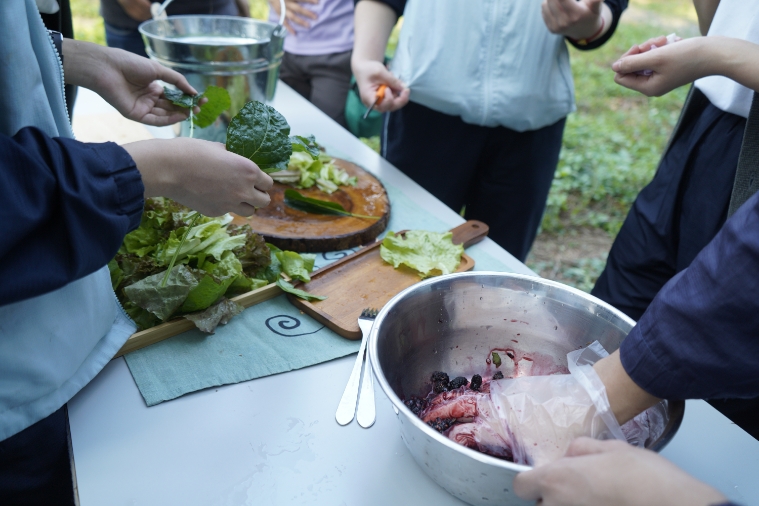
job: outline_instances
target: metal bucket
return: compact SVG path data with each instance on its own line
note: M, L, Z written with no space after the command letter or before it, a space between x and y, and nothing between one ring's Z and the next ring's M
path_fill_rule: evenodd
M139 26L149 57L184 75L195 89L202 93L210 84L224 88L230 93L231 107L220 116L212 126L194 130L193 137L225 143L227 126L232 117L250 100L269 102L273 99L283 53L283 46L286 30L280 25L254 19L231 16L184 15L146 21ZM189 124L182 121L178 135L189 136Z

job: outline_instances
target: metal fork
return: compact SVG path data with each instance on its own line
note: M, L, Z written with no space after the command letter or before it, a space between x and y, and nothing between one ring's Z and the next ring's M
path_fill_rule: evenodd
M361 369L369 333L378 313L376 309L367 308L363 310L357 321L363 335L361 344L349 379L336 412L336 421L341 425L346 425L352 421L356 413L356 407L359 396L359 388L361 377ZM364 379L361 391L361 400L358 410L358 423L365 428L371 427L375 420L375 409L372 372L369 365L370 363L368 355L364 368Z

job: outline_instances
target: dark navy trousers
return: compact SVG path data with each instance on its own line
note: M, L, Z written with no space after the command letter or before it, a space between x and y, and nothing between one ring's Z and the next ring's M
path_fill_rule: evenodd
M674 275L688 267L697 255L715 236L726 220L746 119L718 109L706 101L695 120L688 124L666 153L653 179L638 195L612 247L604 270L591 293L619 309L635 320L639 319L658 292ZM759 400L710 400L711 404L755 437L759 438Z
M37 506L41 505L60 506L73 506L74 500L68 438L68 421L66 405L54 413L17 434L0 442L0 504L7 506Z
M483 127L463 122L460 117L444 114L410 101L404 108L386 115L382 141L382 155L391 163L456 212L465 207L465 218L481 220L490 227L489 237L521 261L525 260L539 228L560 152L565 119L537 130L519 132L503 127Z

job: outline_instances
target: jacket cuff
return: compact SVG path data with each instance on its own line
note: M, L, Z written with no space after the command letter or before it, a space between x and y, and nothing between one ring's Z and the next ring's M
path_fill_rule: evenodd
M635 384L648 393L656 397L677 400L682 398L678 391L683 389L673 383L673 378L678 378L682 381L688 381L687 376L676 364L667 359L667 355L659 352L649 344L656 341L647 338L654 329L647 328L645 314L640 323L634 327L623 341L620 347L620 361L625 371Z
M583 51L595 49L606 43L613 35L617 27L624 8L616 1L612 1L606 0L604 3L609 7L612 13L612 17L611 24L608 31L600 37L586 44L581 45L576 41L567 37L564 38L576 48Z
M128 218L129 222L128 231L132 231L140 225L144 204L144 186L139 172L134 161L127 151L120 146L112 142L91 145L97 156L103 160L104 166L113 167L109 174L117 188L117 203L119 213Z
M392 9L396 14L399 19L403 15L406 3L406 0L371 0L374 1L378 1L386 5ZM354 0L354 5L359 3L358 2L362 0Z

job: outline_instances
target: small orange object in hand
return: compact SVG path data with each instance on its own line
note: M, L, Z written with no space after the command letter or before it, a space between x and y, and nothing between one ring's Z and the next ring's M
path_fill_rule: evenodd
M381 84L377 89L375 95L375 99L371 106L367 108L365 113L363 116L364 121L368 116L371 110L379 103L384 99L385 93L387 86L386 84Z

